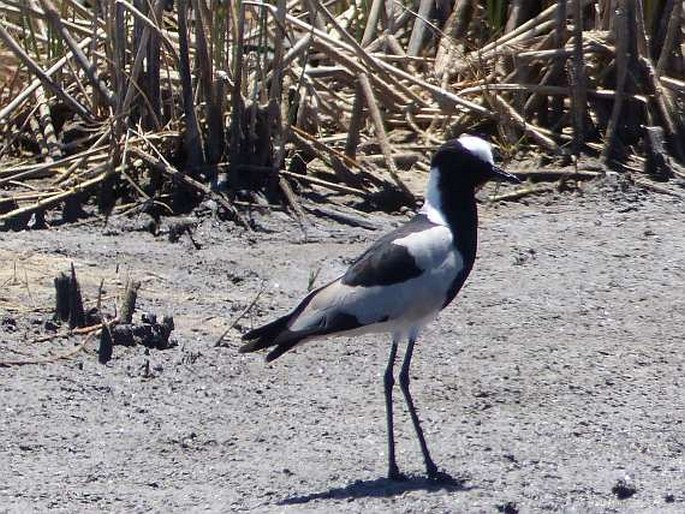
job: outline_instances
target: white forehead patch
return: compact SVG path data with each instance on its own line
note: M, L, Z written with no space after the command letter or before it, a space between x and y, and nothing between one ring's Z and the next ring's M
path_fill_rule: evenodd
M458 139L462 146L487 163L494 164L494 161L492 151L492 146L486 141L478 137L470 135L461 135Z

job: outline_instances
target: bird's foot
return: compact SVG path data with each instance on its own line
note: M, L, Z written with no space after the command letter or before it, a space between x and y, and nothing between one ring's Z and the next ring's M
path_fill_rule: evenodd
M396 466L392 466L389 468L388 475L388 479L392 481L400 482L409 480L408 479L408 477L404 474L400 472L398 467Z
M462 481L453 477L446 472L438 470L437 466L427 470L428 480L431 482L442 485L453 486L462 486Z

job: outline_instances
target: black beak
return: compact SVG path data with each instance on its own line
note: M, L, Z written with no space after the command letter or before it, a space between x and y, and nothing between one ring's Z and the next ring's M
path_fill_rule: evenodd
M514 175L505 171L497 166L493 165L491 170L491 174L490 179L493 180L512 183L517 184L521 183L520 179Z

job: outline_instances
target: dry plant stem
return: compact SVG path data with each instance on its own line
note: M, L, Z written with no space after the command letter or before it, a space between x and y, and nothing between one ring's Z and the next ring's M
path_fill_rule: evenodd
M453 8L443 28L444 34L440 39L434 65L436 76L440 78L441 83L447 79L452 70L451 61L456 58L464 56L463 43L460 42L465 35L468 28L469 21L472 17L473 5L470 0L455 0Z
M364 120L363 98L364 94L360 83L358 80L355 87L355 95L352 109L344 152L346 156L352 159L356 159L356 151L360 141L360 133Z
M313 144L316 149L321 152L337 158L344 162L348 166L356 168L361 168L361 165L358 161L335 149L329 145L321 141L315 136L303 130L296 126L292 126L291 130Z
M129 152L140 158L154 168L173 179L185 184L199 191L208 197L213 199L227 211L234 220L244 227L249 228L249 226L240 214L229 201L226 197L211 190L209 187L181 172L172 166L161 158L157 158L136 147L132 147Z
M510 32L506 33L495 41L484 46L478 51L482 56L486 56L489 52L493 51L519 39L524 34L546 22L550 21L554 17L557 7L556 3L554 3L533 18L529 20ZM592 3L594 0L582 0L582 8ZM576 0L565 0L567 5Z
M109 168L108 163L95 167L92 171L97 171L101 173L93 178L85 181L80 184L65 192L59 193L39 201L32 205L13 210L7 213L0 215L0 222L4 222L14 218L32 214L39 211L52 207L62 202L72 196L78 195L83 192L88 191L97 186L108 177L108 172L101 172Z
M575 155L579 155L584 144L585 140L585 124L587 104L586 76L583 52L583 27L582 0L573 0L573 18L574 22L573 27L573 58L572 71L573 75L572 90L572 98L571 107L573 115L573 127L574 131L573 148Z
M308 212L318 217L324 217L346 225L365 228L371 230L380 230L384 228L382 224L376 223L372 221L368 218L368 214L358 211L359 214L344 212L334 208L329 208L320 204L306 204L302 207Z
M318 13L317 8L311 0L304 0L309 14L310 24L314 26L318 29L324 31L326 30L325 23L320 13Z
M55 129L53 124L47 99L43 88L39 88L35 92L36 101L38 105L39 123L42 129L46 145L47 154L46 158L46 162L51 162L62 157L62 152L55 133Z
M366 22L364 32L361 41L361 46L365 47L371 43L376 33L376 29L381 12L385 5L384 0L373 0Z
M247 307L236 316L229 325L228 327L221 335L217 340L214 345L216 347L223 346L222 341L227 334L236 327L240 320L244 318L254 307L261 296L265 289L263 281L259 290L256 295Z
M674 144L676 150L676 154L682 159L685 155L682 148L682 144L679 138L673 138L677 135L676 125L671 114L671 110L676 110L669 108L668 100L657 78L656 73L650 60L642 56L639 60L644 69L652 99L656 107L659 120L663 126L670 142Z
M307 34L302 37L286 52L284 56L282 65L285 70L290 65L295 59L303 54L308 50L312 40L311 34Z
M614 149L614 141L617 124L622 108L624 96L624 91L628 69L628 34L626 6L626 0L619 0L619 5L614 17L614 29L616 33L616 55L615 59L616 75L616 93L613 104L611 116L608 122L604 138L604 147L602 153L602 157L605 162L611 159Z
M90 111L66 92L56 83L40 68L11 36L4 27L0 23L0 37L14 54L23 62L32 73L36 75L41 82L46 87L67 104L83 119L90 121L91 117ZM5 118L9 113L8 111L9 107L0 112L0 119ZM15 102L10 105L14 108L16 107Z
M135 93L145 89L140 87L138 83L144 60L147 56L148 42L149 42L152 30L156 30L159 35L159 29L146 24L142 32L134 63L131 69L124 99L119 108L119 113L122 115L128 112ZM154 7L154 15L157 20L163 12L164 4L164 0L156 0ZM141 17L145 18L140 12Z
M493 101L505 117L507 119L541 145L556 154L559 154L559 147L554 141L542 133L542 129L529 123L510 105L498 94L492 94Z
M407 49L407 54L411 56L418 56L421 49L427 27L427 20L429 17L434 4L433 0L420 0L418 11L414 19L414 23Z
M233 166L237 166L239 162L239 158L241 151L241 142L243 138L243 117L245 109L245 104L242 93L243 86L244 48L245 12L246 2L237 3L237 26L234 31L235 35L234 45L235 45L233 64L233 78L234 82L231 93L231 113L230 136L229 142L230 146L230 152L229 159Z
M304 218L304 212L299 204L297 197L288 182L283 176L279 176L278 183L280 189L283 194L290 209L296 216L300 223Z
M392 52L392 54L374 54L377 58L402 61L407 62L430 63L432 59L421 56L410 56L406 54L400 43L395 36L391 34L386 34L385 39L387 42L387 48L388 52Z
M177 6L179 38L179 69L181 78L183 105L186 129L184 139L188 156L188 165L190 169L195 169L205 164L205 159L203 153L203 143L199 126L199 122L196 114L190 69L189 35L187 19L187 7L186 0L177 0Z
M100 147L96 147L86 151L48 163L43 163L36 165L21 166L8 168L0 170L0 185L6 184L12 181L16 181L35 177L50 176L63 173L59 168L73 161L77 161L81 160L84 162L89 158L99 155L106 156L106 150Z
M323 52L340 65L347 69L354 76L366 72L366 68L352 57L340 51L337 46L320 37L313 40L313 46ZM374 85L381 95L381 99L389 108L393 108L397 105L407 104L407 100L390 87L388 83L382 80L374 74L371 78L374 82Z
M529 186L517 189L516 190L499 195L487 197L489 200L494 202L501 201L510 201L519 199L529 195L542 193L552 190L551 186L546 184L540 185L535 185L531 184Z
M434 98L436 102L444 108L451 106L457 108L462 108L484 116L492 118L494 115L490 110L474 102L468 101L445 89L429 83L415 75L409 73L390 64L379 60L378 65L391 72L398 77L407 80L423 89L427 92ZM420 103L425 105L425 101Z
M341 27L335 18L325 6L318 0L312 0L317 6L319 10L331 23L336 30L340 33L348 48L350 48L357 57L368 66L377 70L380 80L386 81L406 97L421 101L421 99L416 97L409 89L396 78L392 76L379 65L380 61L374 58L364 50L354 38L346 31Z
M683 193L669 188L663 184L652 181L644 177L637 176L635 180L635 183L640 186L662 194L664 194L685 200L685 195Z
M39 122L44 139L47 154L45 158L46 162L51 162L55 159L60 159L62 156L62 152L56 137L54 125L53 125L47 98L46 97L44 87L37 88L34 94L38 107ZM44 38L47 34L47 28L43 19L36 18L37 29ZM38 0L30 0L31 6L36 8Z
M125 122L122 112L122 107L125 99L126 85L125 71L127 62L126 58L127 52L127 45L125 13L125 6L119 2L113 5L109 3L109 14L106 21L108 34L111 39L111 46L108 47L109 51L109 69L115 90L119 91L117 107L115 111L117 115L114 124L114 139L119 140L125 130Z
M92 156L91 154L85 154L87 155L80 154L83 155L80 159L75 160L72 165L53 182L56 185L64 184L78 168L86 164L88 158ZM101 136L92 145L92 149L98 149L101 157L109 157L106 146L101 146L104 142L112 136L110 130L105 130ZM78 153L77 155L74 157L78 157Z
M98 76L96 72L96 68L87 58L63 22L60 14L50 0L40 0L44 10L48 22L62 37L73 53L75 59L86 75L93 86L103 97L109 106L114 107L116 100L114 93L108 89L106 85Z
M641 0L639 0L635 3L637 11L636 21L637 27L637 42L640 55L639 61L643 68L647 79L647 87L651 95L650 95L656 107L657 115L665 131L668 140L675 151L675 153L681 160L685 158L685 154L680 138L676 137L677 131L675 123L671 114L671 110L676 110L669 107L669 102L657 78L657 75L650 59L650 53L644 22L643 5Z
M174 60L178 60L178 55L174 38L174 34L160 28L157 20L161 20L164 10L166 4L166 0L154 0L153 11L153 19L143 13L130 3L123 0L117 0L116 4L133 15L143 26L147 27L159 37L165 48ZM139 46L142 46L142 40Z
M284 132L284 126L280 106L282 91L284 73L283 72L284 41L286 36L284 28L286 9L286 0L277 0L276 19L276 32L274 44L274 53L272 65L273 71L269 93L269 97L268 114L269 118L268 122L273 128L272 137L274 148L274 166L278 169L282 168L282 165L285 158L285 146L286 138ZM300 209L290 200L290 196L295 197L286 181L278 181L289 203L294 207L296 212ZM285 186L287 190L283 189Z
M460 90L459 94L464 96L477 94L478 95L490 91L526 91L533 92L540 95L553 96L567 96L569 91L567 87L559 86L552 86L544 84L514 83L498 83L500 84L481 85L465 88ZM607 99L612 100L615 96L617 91L606 89L587 89L587 96ZM624 98L647 105L647 97L643 95L633 94L624 94ZM556 136L563 139L570 138L563 134Z
M138 292L140 288L141 284L139 281L132 281L127 283L124 293L122 303L119 312L119 316L121 323L126 324L132 323L133 315L135 310Z
M100 324L96 328L97 330L88 334L81 343L81 344L66 353L44 358L36 359L14 360L0 360L0 367L7 367L24 365L43 364L52 363L61 360L69 359L75 356L87 347L86 346L94 337L98 335L101 328ZM56 336L50 336L51 339Z
M514 170L508 169L507 171L521 178L542 179L552 179L556 180L564 178L570 178L591 179L603 176L604 173L597 171L576 169L578 170L567 171L563 169L559 170L546 170L542 169L538 170Z
M192 0L192 7L195 14L195 58L201 90L201 95L204 99L204 104L206 137L203 138L205 162L213 164L220 161L223 156L225 136L223 122L223 112L224 98L218 94L223 88L222 81L213 79L215 75L210 50L211 42L207 35L205 28L210 26L208 9L205 1Z
M352 183L358 183L359 181L343 162L342 159L337 158L337 151L325 144L319 141L312 136L306 137L304 132L294 126L290 133L290 141L298 148L306 152L316 156L323 162L329 163L338 178L341 182Z
M304 182L329 189L330 190L346 194L353 194L362 197L368 196L367 192L363 190L332 182L308 175L304 175L297 173L290 172L285 170L282 170L278 172L282 175Z
M677 44L676 38L682 26L682 1L678 0L672 0L670 2L673 6L670 12L669 20L667 28L667 32L656 66L655 72L658 78L662 75L675 44Z
M398 170L392 154L392 150L383 124L381 113L379 109L369 80L366 74L363 73L358 76L359 83L364 94L369 112L370 117L373 123L380 146L386 160L388 171L398 188L410 197L414 196L403 182L398 175Z

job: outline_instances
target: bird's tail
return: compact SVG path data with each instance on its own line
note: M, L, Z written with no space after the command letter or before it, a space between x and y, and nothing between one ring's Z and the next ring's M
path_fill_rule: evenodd
M241 337L246 343L238 349L239 353L248 353L258 351L273 346L277 346L266 357L267 362L270 362L295 346L302 338L288 330L288 324L293 314L290 313L267 324L249 331Z

